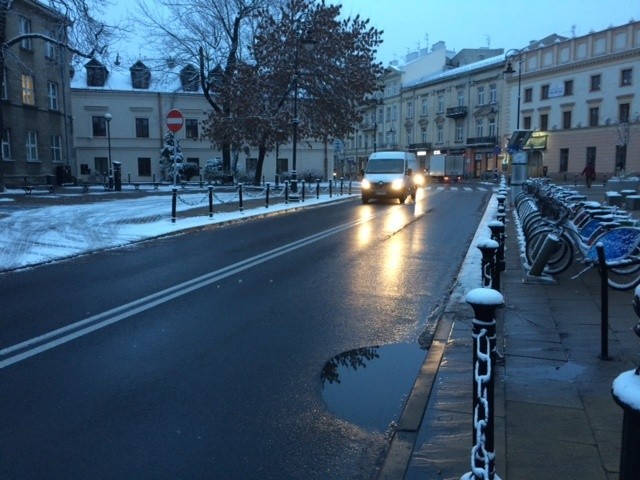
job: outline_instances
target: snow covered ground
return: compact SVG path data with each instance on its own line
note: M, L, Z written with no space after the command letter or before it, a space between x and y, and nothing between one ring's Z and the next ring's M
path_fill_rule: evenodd
M286 204L282 202L272 203L267 209L263 205L241 211L237 207L228 212L216 211L220 203L237 205L238 199L237 193L215 193L214 214L210 219L208 211L208 195L201 193L186 193L178 190L177 219L175 223L171 220L171 195L158 193L137 198L121 198L64 205L38 206L15 201L13 196L0 193L0 272L42 264L99 250L123 246L135 242L155 237L177 233L182 230L221 223L324 203L344 200L350 196L324 193L317 199L315 194L307 196L304 202ZM465 300L462 295L479 284L481 254L477 247L478 242L491 234L487 224L494 219L497 211L497 202L494 194L469 249L458 279L458 287L454 295L460 303ZM52 195L52 204L57 196ZM255 197L244 197L246 201Z

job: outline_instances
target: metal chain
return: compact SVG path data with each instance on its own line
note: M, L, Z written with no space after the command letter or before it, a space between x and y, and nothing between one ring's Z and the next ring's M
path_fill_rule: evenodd
M485 447L485 443L487 423L489 416L489 403L487 393L487 385L490 380L492 375L491 352L491 339L487 334L487 329L481 329L477 335L474 335L476 346L476 354L477 360L474 368L474 372L477 388L476 394L477 404L474 413L474 428L476 432L476 444L472 447L471 454L471 463L473 478L486 480L490 480L490 462L495 454L494 452L488 452ZM478 460L483 464L483 468L476 467L476 460ZM479 374L483 370L480 368L484 366L485 374Z

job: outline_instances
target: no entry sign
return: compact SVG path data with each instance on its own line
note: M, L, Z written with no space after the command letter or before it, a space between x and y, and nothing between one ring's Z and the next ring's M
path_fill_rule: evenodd
M176 109L172 109L167 113L166 120L167 127L171 132L175 133L179 131L183 127L184 123L184 116L180 111Z

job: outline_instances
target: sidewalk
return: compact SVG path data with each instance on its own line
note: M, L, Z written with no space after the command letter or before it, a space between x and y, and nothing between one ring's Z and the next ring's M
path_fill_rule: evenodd
M570 278L580 270L579 264L556 278L558 284L525 284L512 210L507 210L506 270L500 278L505 305L497 314L498 347L505 359L496 366L495 401L496 474L503 480L536 480L545 479L580 480L611 480L618 479L623 412L611 397L612 382L622 372L636 368L639 361L640 340L632 331L638 320L632 308L634 291L619 292L609 289L609 323L608 360L601 360L601 292L598 272L594 269L575 279ZM379 478L393 478L384 474L389 465L399 461L397 468L407 467L404 478L408 480L458 479L471 470L472 420L472 308L463 301L467 292L457 288L446 310L423 369L437 371L422 422L417 431L399 431L394 440L414 441L409 463L402 464L402 448L393 445ZM437 358L438 342L442 342L444 352L438 369Z

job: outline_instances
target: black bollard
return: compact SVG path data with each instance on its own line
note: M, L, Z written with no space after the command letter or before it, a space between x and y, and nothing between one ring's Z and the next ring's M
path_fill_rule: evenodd
M320 197L320 178L316 179L316 198L319 199Z
M350 196L352 193L352 180L349 180L348 193Z
M213 185L209 185L208 188L209 211L209 217L212 218L213 216Z
M332 198L332 182L330 179L329 184L329 197Z
M289 202L289 182L287 181L285 181L284 193L285 199L285 204L288 204Z
M482 279L481 287L488 288L492 288L499 291L499 275L496 266L496 253L499 247L498 242L488 238L479 240L477 247L482 253L481 267Z
M640 366L635 369L624 372L615 379L612 386L612 395L614 400L623 410L623 420L619 475L619 480L635 480L640 478L640 457L638 453L640 449L640 410L637 400L637 393L640 388ZM640 317L640 287L636 287L634 296L633 305L636 315ZM640 323L637 323L634 329L635 334L640 337Z
M461 479L470 480L494 480L495 476L494 407L494 395L496 348L496 331L495 310L505 304L503 296L494 289L478 288L467 293L465 300L474 309L474 316L472 333L473 341L473 439L471 461L471 472L464 475Z
M175 187L172 187L172 223L175 223L177 214L176 214L177 194L177 187L173 186Z
M598 258L601 286L601 347L600 360L609 360L611 359L608 354L608 332L609 328L608 321L608 277L606 261L604 250L604 246L600 242L596 246L596 250Z
M239 202L239 208L240 212L243 212L243 186L242 184L238 184Z
M499 272L503 272L506 270L506 266L504 257L505 231L505 226L502 222L495 220L497 221L490 221L488 226L491 231L491 238L496 241L497 241L499 245L496 256L496 260L497 268ZM500 290L498 287L496 290Z
M304 202L305 200L305 180L302 180L301 183L301 201Z
M344 186L344 179L342 176L340 179L340 196L344 195L343 194Z
M265 208L268 208L269 206L269 200L270 188L270 184L267 183L266 185L265 202Z

